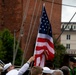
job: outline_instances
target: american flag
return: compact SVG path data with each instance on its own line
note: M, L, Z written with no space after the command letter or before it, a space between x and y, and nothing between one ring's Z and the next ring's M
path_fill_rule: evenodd
M52 32L51 25L48 18L45 7L44 5L42 9L42 14L41 18L40 25L37 37L36 42L34 54L35 56L35 60L34 64L35 66L39 66L43 67L45 63L45 60L52 60L54 57L54 52L55 54L53 40L52 36Z

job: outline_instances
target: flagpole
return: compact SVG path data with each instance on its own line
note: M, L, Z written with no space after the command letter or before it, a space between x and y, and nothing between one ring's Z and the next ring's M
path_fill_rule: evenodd
M15 52L16 40L16 30L14 30L14 40L13 51L13 62L12 62L14 66L14 60Z

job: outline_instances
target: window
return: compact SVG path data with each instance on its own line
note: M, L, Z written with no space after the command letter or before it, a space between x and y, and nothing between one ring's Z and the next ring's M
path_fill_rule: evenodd
M64 28L64 25L61 27Z
M70 40L70 35L67 35L66 39L69 40Z
M72 26L74 27L75 30L76 28L76 26Z
M70 49L70 44L66 44L66 49Z
M69 29L69 26L67 26L67 29Z

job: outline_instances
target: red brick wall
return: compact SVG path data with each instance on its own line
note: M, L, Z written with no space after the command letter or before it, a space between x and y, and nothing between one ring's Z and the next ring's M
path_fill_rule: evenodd
M17 35L17 39L18 37L19 33L22 22L22 15L23 17L25 13L26 15L25 8L26 10L27 1L29 1L29 0L3 0L5 2L1 2L3 1L1 0L0 1L0 30L5 29L3 28L8 28L13 33L14 30L18 30ZM31 31L32 33L32 29L33 31L32 36L29 38L31 38L30 41L28 48L28 52L26 49L27 54L26 52L25 56L29 55L28 57L32 55L33 53L34 46L37 34L39 23L40 17L42 9L42 5L44 2L45 1L38 0L37 1L37 5L35 10L34 19L32 25ZM53 36L57 37L56 38L58 37L60 33L61 17L61 5L54 4L53 7L52 13L51 17L52 16L50 21L52 26ZM31 19L32 19L32 16L35 5L36 0L30 0L30 1L29 7L26 18L24 22L24 34L22 38L21 39L21 46L23 50L24 50L24 49L26 45L27 36L29 31ZM51 4L52 0L44 0L46 1L45 4L46 10L49 18L50 20L50 15L52 2ZM40 2L41 1L41 3L38 15L34 29L34 31L33 28L34 24L37 14ZM53 0L58 3L62 3L62 0ZM51 2L46 2L49 1ZM2 5L3 4L5 5ZM30 34L31 35L31 32Z
M13 33L14 29L20 29L20 27L22 19L22 5L20 0L0 0L1 2L1 13L0 17L1 15L0 19L4 22L2 23L4 24L0 23L0 28L4 28L2 29L6 28L10 29Z
M52 17L51 17L51 21L50 21L52 26L52 30L53 30L53 36L55 36L57 38L58 37L61 31L60 31L60 26L61 26L61 5L57 5L57 4L55 4L53 5L53 10L52 10ZM36 5L35 14L34 14L34 18L37 16L38 8L39 8L40 1L41 1L40 9L39 9L38 17L36 22L36 24L34 29L34 32L32 33L31 41L30 41L29 48L28 48L28 53L27 53L29 55L29 52L31 52L32 53L33 50L33 47L35 42L35 39L37 35L38 26L39 26L39 18L41 14L41 11L42 11L42 5L44 3L44 1L41 1L41 0L37 0L37 6ZM27 33L25 34L25 41L27 37L27 34L28 34L28 29L29 29L30 21L31 21L32 15L35 5L36 0L30 0L30 6L29 6L29 10L28 10L27 19L25 20L25 24L24 27L25 27L25 32ZM52 0L47 0L50 1L49 3L48 2L45 2L45 7L46 7L46 10L49 18L50 20L50 17L49 17L50 16L50 12L51 12L51 6L52 4L50 3ZM62 0L54 0L55 2L60 3L62 2ZM35 18L33 22L34 23L35 20ZM35 24L32 24L32 26ZM26 3L26 2L25 2ZM25 4L26 5L26 4ZM30 50L31 49L31 50Z

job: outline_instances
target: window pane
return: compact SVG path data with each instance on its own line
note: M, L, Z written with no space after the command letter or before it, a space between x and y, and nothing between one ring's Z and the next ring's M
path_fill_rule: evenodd
M66 48L69 49L70 49L70 44L66 44Z
M68 40L70 40L70 35L67 35L66 38Z

